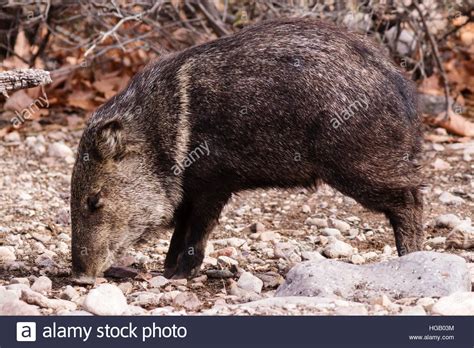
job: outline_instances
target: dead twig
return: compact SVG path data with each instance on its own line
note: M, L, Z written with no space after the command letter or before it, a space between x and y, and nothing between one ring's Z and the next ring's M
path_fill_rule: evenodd
M433 36L429 29L424 16L417 2L413 2L412 6L413 5L420 17L431 47L432 48L432 52L441 75L443 82L443 86L445 98L445 109L446 113L443 120L448 120L450 116L450 112L449 96L450 94L449 83L446 72L443 66L436 41Z

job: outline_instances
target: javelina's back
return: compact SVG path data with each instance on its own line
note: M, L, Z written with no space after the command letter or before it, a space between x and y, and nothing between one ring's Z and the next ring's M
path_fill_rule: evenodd
M173 219L176 225L165 265L167 276L188 276L201 265L207 236L217 221L221 210L233 192L258 187L310 186L321 180L352 197L368 208L385 213L394 227L397 245L400 254L420 249L422 239L421 219L422 205L419 189L421 184L415 159L419 152L421 135L414 87L370 41L325 23L311 20L288 19L267 22L248 28L234 35L192 48L162 59L150 65L134 78L128 88L99 109L89 128L111 118L119 119L132 137L146 139L143 152L149 154L143 161L152 162L157 178L174 208Z

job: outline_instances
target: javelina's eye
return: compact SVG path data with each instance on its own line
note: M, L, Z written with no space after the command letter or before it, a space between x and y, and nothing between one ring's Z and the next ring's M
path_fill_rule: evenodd
M90 212L94 212L98 210L99 208L103 206L103 205L100 198L100 193L97 193L97 194L90 196L87 199L87 207Z

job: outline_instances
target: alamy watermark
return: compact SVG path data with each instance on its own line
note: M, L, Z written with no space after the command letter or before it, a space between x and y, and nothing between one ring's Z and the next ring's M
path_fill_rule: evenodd
M210 153L209 145L208 144L205 140L203 144L199 144L195 149L188 153L186 157L180 162L174 165L172 168L174 175L180 175L185 169L189 167L195 162L205 155L208 156Z
M359 99L355 101L343 109L341 113L337 113L331 120L331 124L334 129L339 128L344 122L348 120L353 116L354 116L356 112L364 111L368 110L369 106L369 99L367 95L362 95Z

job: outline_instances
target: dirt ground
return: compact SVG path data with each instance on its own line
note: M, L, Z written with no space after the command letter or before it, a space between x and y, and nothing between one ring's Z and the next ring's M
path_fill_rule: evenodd
M396 257L393 232L384 216L368 211L355 202L323 184L317 191L303 189L281 190L261 190L246 192L233 196L220 218L220 223L212 234L208 255L203 266L202 275L211 270L226 269L233 273L232 279L237 280L241 271L248 271L264 280L263 292L256 297L270 298L292 265L313 257L314 252L322 252L328 238L321 235L320 228L311 223L308 218L336 219L348 222L351 228L343 240L355 249L353 253L362 256L362 263L376 262ZM40 275L45 275L52 280L53 287L47 296L58 299L70 281L70 244L69 185L75 150L81 135L80 124L76 130L59 126L45 126L38 130L30 126L15 134L0 138L0 245L12 247L16 259L0 267L0 286L10 284L12 278L26 277L32 282ZM444 130L431 128L425 133L445 141L437 142L425 141L423 155L423 172L426 178L424 221L427 241L425 249L457 254L474 263L474 250L447 248L444 240L432 238L447 236L451 229L435 227L435 218L450 213L462 219L473 219L474 213L474 141L447 136ZM130 255L121 262L140 271L134 279L126 278L121 279L107 278L100 281L119 285L130 301L140 292L150 290L147 280L154 275L160 274L172 231L129 251ZM193 292L202 304L195 311L199 312L220 303L238 303L250 300L231 291L232 280L212 277L212 272L193 281L168 283L160 293ZM138 306L146 311L163 306L150 303L142 303ZM455 198L446 204L439 198L450 192ZM91 287L73 286L82 297ZM231 264L217 258L221 255L230 256ZM40 313L49 314L56 312L50 308L42 308ZM343 261L352 262L352 258L342 258Z

